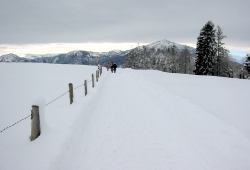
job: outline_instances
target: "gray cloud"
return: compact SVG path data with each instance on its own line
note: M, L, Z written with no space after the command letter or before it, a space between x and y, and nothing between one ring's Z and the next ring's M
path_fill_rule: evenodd
M4 44L19 43L39 43L62 42L149 42L165 38L171 40L179 42L195 42L201 28L208 20L212 20L216 24L220 25L232 43L235 42L250 46L250 26L248 8L250 5L250 0L219 0L208 0L177 0L173 1L167 0L156 0L152 1L138 0L137 1L131 0L57 0L1 0L0 3L0 43Z

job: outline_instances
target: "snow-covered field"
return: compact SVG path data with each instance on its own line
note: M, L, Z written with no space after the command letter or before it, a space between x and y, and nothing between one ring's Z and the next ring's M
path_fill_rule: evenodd
M96 71L96 67L73 65L28 64L0 63L0 130L6 126L30 113L31 105L38 104L41 109L41 124L42 132L40 137L33 142L29 142L30 130L30 118L0 134L0 170L27 170L31 169L42 170L171 170L250 170L250 112L248 107L250 95L250 81L246 80L201 76L163 73L158 71L142 71L127 69L119 69L115 75L105 71L97 85L94 89L89 86L89 94L84 97L84 91L82 87L75 91L75 102L70 106L68 94L46 108L45 104L57 96L68 90L68 83L72 82L75 86L83 83L85 79L90 80L90 75Z

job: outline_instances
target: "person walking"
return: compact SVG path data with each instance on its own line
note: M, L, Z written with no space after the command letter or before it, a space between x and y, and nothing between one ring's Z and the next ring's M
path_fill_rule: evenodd
M112 61L110 65L111 71L113 74L114 70L114 66L113 68L114 64Z
M117 65L115 63L111 66L113 67L113 72L116 73Z

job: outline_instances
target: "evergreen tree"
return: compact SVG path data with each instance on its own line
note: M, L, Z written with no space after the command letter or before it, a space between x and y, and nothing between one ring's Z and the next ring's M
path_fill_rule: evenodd
M177 58L178 57L177 54L178 54L177 52L177 48L174 44L171 48L170 46L170 55L168 61L168 63L170 70L171 73L176 73L178 71Z
M248 73L248 78L250 75L250 54L247 54L246 59L244 63L244 67L245 69Z
M132 50L127 54L127 58L124 65L125 65L125 67L137 68L137 64L136 66L137 62L135 62L139 60L139 49L138 47Z
M215 43L217 43L217 47L216 52L217 52L216 59L216 64L215 71L217 76L219 76L221 73L221 64L223 59L222 59L224 56L224 50L223 45L225 44L221 41L226 37L223 34L223 32L221 28L219 27L221 26L217 26L216 38L217 42Z
M200 75L214 75L214 70L216 51L216 39L215 41L216 35L215 36L216 31L214 25L211 21L208 21L205 25L201 30L200 34L198 38L197 44L196 53L195 70L194 69L195 74Z
M187 47L185 47L180 53L179 60L178 58L179 68L179 72L182 73L190 73L191 63L191 55Z
M224 44L223 40L226 36L224 35L222 30L220 26L217 26L216 39L217 46L216 47L216 63L214 67L214 69L215 75L220 76L228 76L229 68L229 61L228 57L229 51L224 47L223 47L225 43Z

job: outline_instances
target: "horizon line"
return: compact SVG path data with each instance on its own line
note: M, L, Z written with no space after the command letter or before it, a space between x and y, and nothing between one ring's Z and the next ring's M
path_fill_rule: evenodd
M3 55L12 53L17 55L21 57L23 57L31 55L39 55L58 54L67 53L73 51L78 51L80 50L94 52L106 52L119 50L122 51L130 50L130 49L137 48L135 47L151 44L147 42L85 42L79 43L37 43L15 44L0 44L0 56ZM246 56L250 52L250 48L246 47L239 47L235 46L225 45L229 50L231 55L233 55L238 58L242 58ZM179 43L175 43L177 44L186 45L191 47L196 48L196 44L195 43L187 42L181 42Z

